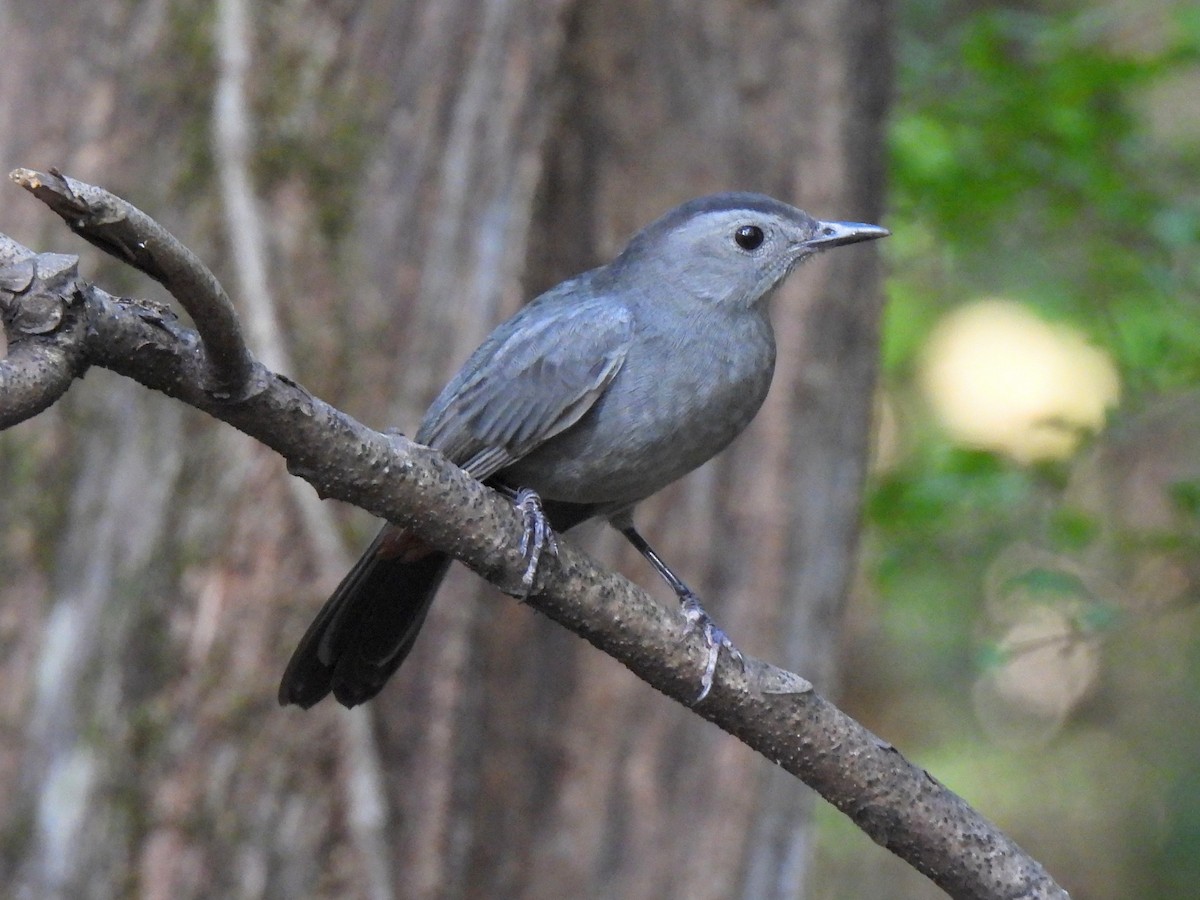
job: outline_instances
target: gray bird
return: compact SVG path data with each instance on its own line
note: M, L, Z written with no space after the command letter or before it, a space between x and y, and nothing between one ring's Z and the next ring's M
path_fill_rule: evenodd
M883 237L889 232L875 225L819 221L789 205L755 193L724 193L688 201L640 231L613 262L571 278L538 297L493 331L432 403L415 437L484 482L515 497L526 515L530 585L539 550L554 539L543 523L560 532L594 516L608 519L647 559L679 595L689 630L700 631L710 651L698 700L708 693L721 646L737 652L701 607L696 596L633 528L633 506L697 467L725 448L752 421L767 393L774 369L775 343L766 300L799 262L823 249ZM279 703L311 707L331 691L348 708L375 696L409 653L451 559L409 532L388 523L334 592L304 635L285 672L279 691Z

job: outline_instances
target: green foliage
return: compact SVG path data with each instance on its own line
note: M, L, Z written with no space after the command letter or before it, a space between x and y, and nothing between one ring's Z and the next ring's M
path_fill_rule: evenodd
M992 454L953 447L938 440L918 446L909 462L881 477L866 504L871 578L883 601L879 607L882 629L903 647L903 667L944 685L947 667L956 669L953 680L964 688L971 680L971 672L960 669L974 656L973 637L979 604L982 566L1009 541L1032 503L1038 485L1017 467Z
M897 100L890 137L891 181L889 305L883 325L883 363L889 402L899 422L892 452L867 501L866 561L884 647L874 661L854 658L847 669L851 684L886 685L865 701L884 721L868 722L926 760L961 762L958 784L968 797L987 795L1000 783L1011 822L1079 819L1089 835L1078 851L1109 842L1128 847L1127 859L1054 860L1054 835L1036 849L1057 873L1085 888L1092 871L1121 875L1096 896L1174 896L1195 872L1200 782L1194 777L1195 711L1174 717L1171 709L1200 678L1200 651L1186 661L1194 590L1171 595L1173 579L1196 578L1200 486L1186 460L1163 476L1169 524L1134 528L1124 506L1147 496L1144 482L1169 457L1114 453L1106 435L1059 462L1028 467L987 452L955 447L936 429L913 381L928 335L943 314L962 301L996 295L1027 303L1043 316L1081 331L1115 360L1123 383L1116 423L1127 430L1158 397L1181 395L1200 380L1200 8L1185 0L1134 7L1036 1L1018 7L937 0L907 0L901 6ZM978 757L1004 752L979 735L972 694L974 678L997 673L1025 652L1006 637L1021 608L1055 611L1076 640L1097 648L1106 674L1046 753L1034 752L1000 781L979 774ZM1133 798L1166 817L1152 824L1128 814ZM1068 791L1048 792L1066 765L1079 773ZM1107 445L1104 467L1080 465ZM1186 879L1153 874L1177 867L1187 860ZM932 721L937 729L905 734L911 723ZM1109 799L1116 783L1126 785L1121 803Z
M1050 602L1055 602L1063 598L1075 598L1088 595L1087 588L1079 577L1074 574L1041 566L1034 566L1007 580L1000 588L1006 593L1018 591L1027 596L1040 597Z
M1159 141L1150 127L1153 88L1180 74L1200 73L1200 14L1189 4L1159 12L1152 46L1129 46L1118 14L1080 6L983 7L940 0L911 0L902 7L898 103L891 135L894 238L888 243L893 262L884 332L884 364L894 396L905 398L924 341L942 312L963 299L996 293L1017 298L1087 333L1116 359L1128 397L1148 396L1195 383L1200 372L1200 183L1200 113L1193 143ZM879 481L869 506L870 521L883 540L875 572L887 585L926 549L962 554L977 566L1004 536L1028 535L1056 550L1083 550L1095 537L1099 524L1058 502L1070 463L1027 470L979 452L948 448L919 414L905 422L907 458ZM1186 509L1193 499L1184 485L1175 501Z
M1200 481L1192 480L1174 482L1169 489L1171 498L1177 510L1200 523Z
M1194 71L1200 61L1200 17L1189 6L1157 23L1161 33L1155 49L1123 47L1122 18L1086 8L988 8L974 14L947 0L914 0L904 7L898 109L891 135L894 218L909 228L919 222L920 237L891 243L897 274L890 291L911 316L914 296L936 310L950 298L978 291L1008 292L1080 327L1113 353L1127 380L1137 389L1159 389L1192 382L1200 372L1200 266L1192 249L1200 240L1200 147L1157 140L1148 123L1167 114L1154 110L1153 89L1171 78ZM889 336L889 366L904 366L913 336Z
M1099 532L1100 524L1092 514L1067 506L1060 506L1052 512L1049 519L1047 539L1054 549L1065 552L1076 552L1084 550L1093 543Z
M1006 534L1014 524L1013 517L1025 508L1033 484L1022 471L990 453L954 447L941 443L930 443L910 466L895 471L882 478L868 501L867 512L872 524L890 539L927 547L943 544L948 547L978 544L988 532Z
M1148 230L1161 201L1145 164L1152 153L1137 110L1139 90L1198 57L1197 35L1177 25L1174 38L1158 52L1133 54L1114 49L1117 20L1077 11L1057 12L997 8L967 17L949 27L905 32L902 54L902 111L892 132L893 173L899 209L972 246L988 242L1015 222L1003 212L1027 210L1032 201L1047 228L1077 227L1080 212L1086 209L1096 225L1119 226L1128 238ZM1173 226L1196 236L1194 215L1177 216ZM945 3L925 3L915 6L944 12Z

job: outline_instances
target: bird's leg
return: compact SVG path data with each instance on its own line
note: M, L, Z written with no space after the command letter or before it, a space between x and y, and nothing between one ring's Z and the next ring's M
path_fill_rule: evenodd
M714 674L720 651L723 646L737 662L744 667L744 657L728 637L703 608L698 597L670 568L631 524L620 524L619 529L626 538L663 578L678 596L686 623L685 634L700 632L709 653L701 679L701 691L694 702L698 703L706 697L712 688Z
M523 516L524 529L519 546L520 551L526 562L526 568L522 578L523 593L522 600L527 600L533 589L542 553L548 550L554 557L558 555L557 538L543 510L540 498L534 490L527 488L520 488L513 497L515 506Z

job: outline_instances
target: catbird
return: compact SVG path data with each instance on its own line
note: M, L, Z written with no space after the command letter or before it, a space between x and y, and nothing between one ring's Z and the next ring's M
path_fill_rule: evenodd
M689 630L701 632L709 652L698 700L708 692L720 647L736 652L691 591L633 528L632 507L714 456L747 426L766 396L773 372L776 348L766 300L799 262L823 249L887 236L888 231L872 224L818 221L801 210L763 195L726 192L685 202L636 234L614 261L569 279L541 295L495 329L435 399L414 439L437 449L476 478L515 497L526 517L527 587L532 584L537 555L544 545L554 549L553 535L592 517L605 517L637 548L677 592ZM343 580L305 633L285 672L279 691L279 703L310 707L331 692L347 708L374 697L411 650L451 558L404 529L387 524Z

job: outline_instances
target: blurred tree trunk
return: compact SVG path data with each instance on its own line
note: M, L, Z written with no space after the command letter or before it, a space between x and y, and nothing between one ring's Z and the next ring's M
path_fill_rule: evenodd
M269 453L164 399L97 372L51 412L0 437L0 668L8 689L1 708L0 787L6 797L0 875L18 896L773 897L799 894L806 866L809 793L738 743L644 686L605 657L458 570L409 662L377 702L349 714L328 703L308 713L274 706L275 684L293 644L340 572L315 520L345 511L315 507ZM230 69L229 41L248 49L254 188L264 222L271 289L299 380L368 423L412 431L431 396L488 330L539 289L610 256L631 232L687 196L733 188L766 191L826 217L877 219L881 202L881 133L889 78L887 3L707 4L642 0L278 4L257 7L240 36L184 2L88 3L47 17L33 0L13 0L0 35L0 164L53 165L122 193L161 219L214 265L228 286L251 283L226 247L241 240L217 189L231 167L209 129L216 73ZM699 591L741 648L799 671L832 692L840 605L852 571L877 353L878 277L873 251L855 249L811 264L773 300L781 352L774 390L758 420L730 451L641 510L642 529ZM14 188L0 208L0 228L41 250L79 248ZM608 535L593 527L575 535L657 591L656 576ZM151 288L85 254L84 271L112 287L144 295ZM355 552L375 524L352 514Z

